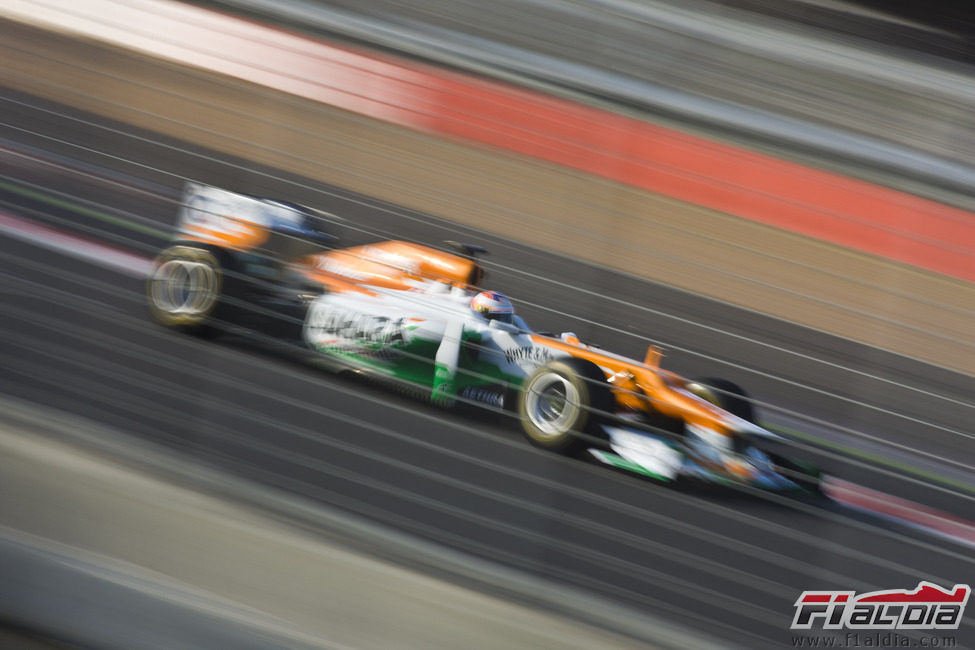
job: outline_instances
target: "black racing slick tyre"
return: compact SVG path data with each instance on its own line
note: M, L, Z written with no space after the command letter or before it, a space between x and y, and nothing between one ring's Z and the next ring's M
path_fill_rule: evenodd
M614 399L604 373L592 362L575 358L549 362L537 369L524 383L518 397L518 410L524 434L537 446L569 455L600 444L597 439L605 437L599 425L613 409Z
M755 422L755 412L748 394L738 385L728 380L717 378L701 378L693 381L687 386L689 390L700 397L749 422Z
M147 282L147 300L150 313L154 319L162 325L197 334L208 334L215 331L221 309L224 285L224 268L216 253L205 248L188 245L174 245L160 253L155 260Z

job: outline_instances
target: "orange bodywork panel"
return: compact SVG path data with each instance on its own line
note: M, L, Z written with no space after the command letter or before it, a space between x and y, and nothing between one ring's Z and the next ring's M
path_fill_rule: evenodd
M472 285L478 279L479 267L475 261L417 244L400 241L389 241L380 243L360 246L307 256L299 262L307 277L328 286L340 283L343 289L359 284L365 284L383 288L409 290L419 281L430 280L466 287Z
M184 224L182 228L181 237L186 240L210 244L233 250L244 251L258 248L268 240L269 232L267 228L226 215L219 215L220 224L213 227L200 223Z
M681 419L688 423L704 426L721 432L730 433L722 410L683 389L687 382L678 375L661 369L655 365L637 362L578 342L572 339L568 341L536 335L532 339L537 343L591 362L600 367L606 375L620 409L641 412L657 412L669 417ZM659 348L652 346L648 353L648 360L654 363L659 362L660 354Z

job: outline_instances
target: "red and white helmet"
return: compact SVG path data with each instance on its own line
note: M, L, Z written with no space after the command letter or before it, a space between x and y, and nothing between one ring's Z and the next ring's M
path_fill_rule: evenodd
M498 320L508 323L512 322L514 311L512 304L504 294L494 291L485 291L476 295L471 302L471 308L482 315L491 320Z

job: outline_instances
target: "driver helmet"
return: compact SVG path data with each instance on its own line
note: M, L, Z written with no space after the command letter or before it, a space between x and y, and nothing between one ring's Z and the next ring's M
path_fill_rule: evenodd
M507 323L512 323L514 312L512 304L504 294L494 291L485 291L476 295L471 302L471 308L476 312L482 315L489 320L497 320Z

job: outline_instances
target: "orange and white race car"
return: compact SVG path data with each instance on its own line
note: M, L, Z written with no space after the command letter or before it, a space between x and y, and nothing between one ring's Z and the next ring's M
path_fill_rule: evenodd
M176 241L157 256L147 286L148 305L155 319L166 326L207 333L236 324L301 345L334 370L350 370L383 378L446 407L462 400L516 413L526 436L537 446L567 454L583 453L612 466L667 481L689 476L774 489L817 488L819 477L817 470L769 451L778 436L756 424L750 400L738 386L720 379L689 381L660 367L661 351L652 345L643 360L630 359L583 343L570 332L556 336L533 331L517 314L503 293L478 289L483 276L476 246L454 245L455 253L403 241L388 241L332 250L321 218L312 211L292 204L247 196L204 185L187 184Z

